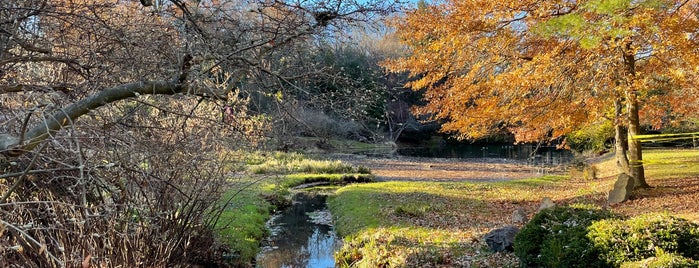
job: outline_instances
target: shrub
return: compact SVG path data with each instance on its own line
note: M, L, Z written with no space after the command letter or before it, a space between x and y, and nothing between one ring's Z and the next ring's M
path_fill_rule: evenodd
M579 130L566 135L566 143L570 148L571 150L581 152L587 151L596 152L600 152L606 150L608 140L614 137L614 125L608 120L596 123Z
M602 252L601 258L609 264L618 266L626 262L638 261L656 256L657 251L673 253L686 258L699 259L699 225L683 219L664 214L651 214L637 217L627 220L606 220L597 222L590 226L588 236L596 248Z
M360 166L357 167L357 173L364 174L371 174L371 169L365 166L360 165Z
M609 212L589 206L575 205L573 206L560 206L543 210L534 216L530 222L525 225L515 238L514 251L524 267L605 267L606 263L598 258L599 252L592 246L592 242L586 237L588 227L595 221L616 217Z
M699 262L676 254L671 253L667 253L659 249L655 257L648 258L640 261L623 263L620 268L695 268L699 267Z

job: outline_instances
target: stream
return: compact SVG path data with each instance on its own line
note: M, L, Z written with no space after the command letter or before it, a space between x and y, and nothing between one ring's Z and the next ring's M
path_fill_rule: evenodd
M468 144L456 146L414 147L401 148L390 152L365 152L351 156L346 156L341 160L357 165L369 166L377 177L384 180L472 181L498 181L528 177L552 170L571 161L573 154L564 150L557 150L552 147L536 148L530 145L477 145ZM267 223L270 234L262 245L262 249L256 259L256 267L265 268L320 268L335 267L334 252L341 247L341 239L336 236L332 223L332 217L326 203L327 194L301 190L294 195L292 205L279 212L275 213Z
M297 268L301 267L318 268L335 267L334 253L340 246L340 242L335 233L332 224L332 218L326 203L327 194L300 191L294 195L292 205L279 212L275 213L267 223L270 235L263 243L263 247L256 260L256 267L265 268Z

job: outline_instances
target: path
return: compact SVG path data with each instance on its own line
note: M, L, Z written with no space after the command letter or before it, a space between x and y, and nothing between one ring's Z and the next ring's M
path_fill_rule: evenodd
M365 166L370 168L377 177L377 181L450 181L489 182L528 178L548 174L559 174L564 171L560 168L532 166L523 161L494 158L472 159L436 158L407 157L403 156L392 158L376 158L359 155L339 154L332 157L357 166Z

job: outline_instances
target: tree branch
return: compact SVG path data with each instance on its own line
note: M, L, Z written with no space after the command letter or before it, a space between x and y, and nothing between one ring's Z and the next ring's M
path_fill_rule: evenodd
M15 157L23 154L31 150L54 133L60 130L66 125L92 110L117 101L141 95L171 95L186 92L186 87L180 83L173 81L154 81L152 82L138 82L120 85L115 87L103 90L75 103L56 111L39 125L35 126L28 131L24 135L26 143L19 144L19 138L4 134L0 134L0 155Z

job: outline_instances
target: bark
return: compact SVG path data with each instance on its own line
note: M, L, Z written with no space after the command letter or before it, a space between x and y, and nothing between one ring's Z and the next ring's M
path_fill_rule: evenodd
M627 141L627 131L624 125L622 120L623 114L623 106L621 98L617 98L615 102L615 114L616 118L615 125L615 154L617 161L617 165L619 169L620 173L630 174L629 161L627 155L628 144Z
M157 94L162 94L169 95L186 92L186 88L179 83L174 81L155 81L153 82L138 82L120 85L116 87L103 90L68 106L58 110L48 117L41 123L30 129L20 137L15 137L5 134L0 135L0 155L4 155L10 157L15 157L30 151L53 134L74 121L92 110L117 101L140 95Z
M628 119L628 130L629 138L628 142L629 148L629 166L631 175L635 181L635 188L648 188L651 186L645 181L644 168L642 154L641 141L635 138L638 135L640 135L640 126L638 110L639 106L635 91L629 91L627 97Z
M626 96L626 100L628 123L628 147L629 167L630 175L634 178L635 184L635 188L646 188L650 187L645 180L641 143L639 139L634 138L640 134L639 106L637 92L633 87L633 82L636 78L635 67L635 57L634 50L631 43L629 41L623 51L623 58L628 78L627 83Z

